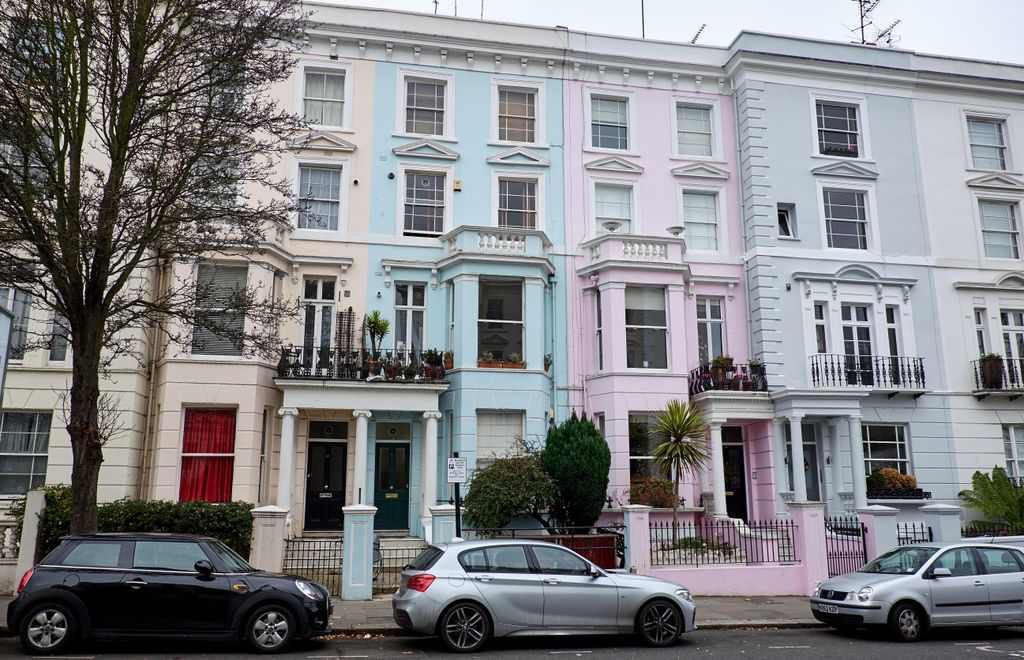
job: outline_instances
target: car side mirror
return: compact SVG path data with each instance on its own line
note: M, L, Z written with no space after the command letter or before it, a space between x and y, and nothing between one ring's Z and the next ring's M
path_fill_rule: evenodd
M951 570L947 568L942 567L938 567L931 570L931 578L951 577L952 575Z
M596 578L602 576L602 572L593 564L588 564L588 573L592 578Z
M203 577L209 577L212 573L214 569L213 565L207 560L197 560L194 565L195 571Z

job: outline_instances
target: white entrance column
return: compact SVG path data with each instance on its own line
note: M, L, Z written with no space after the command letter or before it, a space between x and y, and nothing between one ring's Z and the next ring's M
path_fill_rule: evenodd
M713 513L714 517L727 517L725 488L724 467L722 440L722 423L710 423L709 427L711 443L711 453L713 492L714 496Z
M866 480L864 464L861 425L861 417L857 415L847 417L851 457L851 469L854 498L854 509L858 510L867 507L866 488Z
M292 507L292 496L294 471L296 424L298 412L297 408L282 408L277 412L282 418L282 424L277 491L277 507L291 511Z
M437 491L437 435L438 421L443 415L437 411L427 411L422 414L423 421L423 438L421 471L422 477L421 516L425 523L429 524L431 517L431 508L436 505Z
M355 456L354 461L353 487L354 504L363 504L368 500L366 491L367 481L368 422L372 415L370 410L354 410L353 414L356 420Z
M839 494L843 489L844 485L842 467L842 450L839 431L840 418L830 418L826 424L829 429L830 436L831 460L831 479L833 486L833 493L836 504L836 513L845 513L845 504Z
M802 416L792 416L788 418L790 426L792 474L793 479L794 501L803 502L807 501L807 493L806 478L804 470L804 460L802 430Z
M786 468L786 443L785 428L786 420L783 418L775 418L773 421L773 436L772 440L773 454L773 462L776 484L776 491L779 492L792 490L791 489Z

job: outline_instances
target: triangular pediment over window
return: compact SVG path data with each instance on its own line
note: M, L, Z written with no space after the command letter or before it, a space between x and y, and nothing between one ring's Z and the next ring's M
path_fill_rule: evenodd
M487 162L493 164L547 166L550 165L550 160L530 150L523 147L516 147L497 154L487 159Z
M302 150L312 150L342 152L352 152L356 150L356 145L350 142L325 131L312 131L306 136L292 141L291 145L293 149Z
M837 162L812 169L811 173L815 175L853 178L862 179L878 179L878 173L873 169L859 163L845 162Z
M617 156L612 156L588 162L584 166L587 170L612 172L621 173L632 173L639 174L644 171L643 167Z
M722 179L729 179L729 172L716 166L704 163L695 163L678 167L672 170L671 173L676 176L705 178Z
M1024 192L1024 181L1020 177L1004 174L990 174L971 179L966 182L969 187L976 188L1017 192Z
M424 158L453 161L459 158L460 154L438 142L428 139L421 139L416 141L403 145L394 148L392 152L399 156Z

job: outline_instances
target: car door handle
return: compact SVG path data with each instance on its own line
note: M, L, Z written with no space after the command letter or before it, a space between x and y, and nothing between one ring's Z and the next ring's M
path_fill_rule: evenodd
M559 580L556 578L544 578L542 581L547 584L555 585L559 584Z
M141 586L147 586L148 583L140 578L136 578L125 583L133 588L143 587Z
M979 580L972 583L977 587L981 587L985 586L985 583Z
M488 582L493 580L492 576L486 575L479 575L481 576L476 576L475 580L482 582Z

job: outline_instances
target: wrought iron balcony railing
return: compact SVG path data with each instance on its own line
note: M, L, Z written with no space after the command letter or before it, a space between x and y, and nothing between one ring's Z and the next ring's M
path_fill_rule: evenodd
M996 354L990 354L971 362L974 380L974 392L983 392L1004 391L1009 392L1024 392L1024 359L1008 357Z
M764 365L734 364L730 366L717 367L713 364L703 364L698 368L691 370L689 380L690 395L708 391L747 391L764 392L768 391L768 384Z
M278 379L314 379L352 381L367 380L379 380L399 382L437 382L445 380L447 374L439 351L403 350L345 350L329 347L307 347L290 345L283 347L277 369Z
M834 354L817 354L810 356L811 378L813 387L864 387L882 390L922 390L926 387L923 359L919 357L891 356L861 356Z

